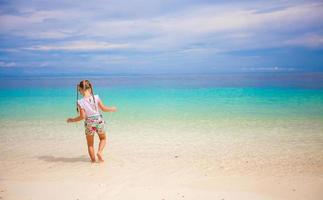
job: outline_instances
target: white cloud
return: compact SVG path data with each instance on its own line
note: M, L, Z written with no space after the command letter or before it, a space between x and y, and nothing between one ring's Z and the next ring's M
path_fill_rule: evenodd
M16 65L16 63L14 62L10 62L0 61L0 67L7 67L5 68L15 67Z
M75 10L41 10L39 11L31 10L27 12L19 14L20 15L6 14L0 15L0 33L4 34L8 34L18 36L34 39L60 39L72 36L76 36L79 31L78 25L83 23L78 23L78 19L79 20L84 17L88 17L88 12Z
M8 34L31 39L57 39L58 44L44 42L40 45L24 48L28 50L48 51L52 50L73 51L90 51L110 49L133 49L139 51L173 51L186 49L200 49L215 50L219 52L257 48L263 48L282 47L288 45L299 45L308 46L304 42L290 40L291 34L295 34L302 39L302 31L313 28L317 28L323 24L320 20L323 16L323 3L285 3L279 2L274 5L265 2L257 3L251 3L203 5L187 7L171 12L167 12L149 17L144 17L137 11L132 13L142 17L116 16L116 12L112 9L114 5L110 5L109 9L94 7L90 10L84 6L53 10L44 10L28 9L20 15L7 14L0 16L0 34ZM112 43L98 42L99 41L112 41ZM122 4L116 3L119 10ZM131 4L125 10L131 10ZM307 40L307 44L315 44ZM123 3L122 6L128 6ZM74 42L70 40L79 40Z
M209 6L193 8L175 13L152 18L136 19L132 20L128 19L122 20L103 20L95 22L86 29L82 31L82 34L109 38L115 40L130 40L137 49L153 51L157 49L172 49L181 48L197 42L207 43L211 42L210 37L213 37L215 46L221 46L222 50L245 48L253 48L280 47L286 44L282 43L291 32L305 29L314 26L318 26L322 23L318 20L323 18L323 3L306 3L287 7L283 9L273 10L266 12L258 12L262 7L257 8L221 6ZM224 38L227 40L222 40L218 38Z
M286 41L287 46L288 45L295 46L301 46L308 47L312 48L323 47L323 35L312 34L308 34L303 36L290 39Z
M41 45L23 48L27 50L46 51L53 51L57 50L68 51L96 51L103 50L116 49L120 49L129 48L129 44L119 44L103 42L91 41L76 41L72 42L69 42L60 44L50 45Z
M61 10L57 10L35 11L33 10L19 15L8 14L2 15L0 17L0 25L2 29L8 30L12 30L31 27L29 26L34 25L36 25L40 23L46 23L46 20L64 20L68 19L69 20L77 18L77 17L80 13L76 11L71 10L65 11Z
M293 71L296 69L292 67L282 67L274 66L272 67L246 67L242 68L242 70L249 71Z
M91 60L92 58L95 62L105 64L116 64L125 63L129 61L129 58L127 56L111 55L97 55L91 58Z

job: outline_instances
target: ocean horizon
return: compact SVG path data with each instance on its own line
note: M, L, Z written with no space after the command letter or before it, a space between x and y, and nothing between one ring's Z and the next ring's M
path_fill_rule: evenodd
M135 86L143 87L147 86L164 87L246 87L251 87L264 88L268 87L283 88L323 89L323 72L302 72L270 71L268 72L229 72L207 73L157 73L153 74L149 73L145 74L140 73L100 74L63 74L59 75L55 74L39 75L26 75L28 76L16 75L0 76L0 80L2 80L0 88L21 87L60 87L64 86L68 87L84 79L94 80L96 84L95 86L124 87L131 87Z

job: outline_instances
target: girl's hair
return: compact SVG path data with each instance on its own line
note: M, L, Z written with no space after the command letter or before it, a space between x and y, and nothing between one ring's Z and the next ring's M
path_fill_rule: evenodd
M91 89L91 93L94 101L95 107L96 105L94 96L93 89L92 85L89 80L82 80L78 85L77 83L76 91L77 89L76 93L77 91L77 100L78 100L79 89L82 89L84 91L90 89ZM76 107L78 114L79 112L77 101L76 100Z

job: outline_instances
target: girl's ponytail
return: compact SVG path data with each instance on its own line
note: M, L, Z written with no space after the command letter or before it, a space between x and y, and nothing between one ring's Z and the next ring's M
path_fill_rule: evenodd
M76 88L77 98L76 103L76 107L77 113L79 113L78 104L78 98L79 94L78 96L79 92L78 91L79 85L77 84Z
M94 102L94 104L96 108L96 110L98 110L97 106L96 106L94 94L92 86L90 82L88 80L89 87L91 88L91 92Z

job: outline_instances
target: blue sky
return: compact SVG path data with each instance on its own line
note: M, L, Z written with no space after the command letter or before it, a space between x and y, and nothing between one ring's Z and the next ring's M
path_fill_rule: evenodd
M190 73L199 72L204 73L229 72L314 71L323 71L323 1L279 1L230 1L182 0L170 1L142 0L124 1L120 0L102 1L84 1L80 2L63 0L47 1L30 0L26 1L0 1L0 75L78 74L155 73Z

